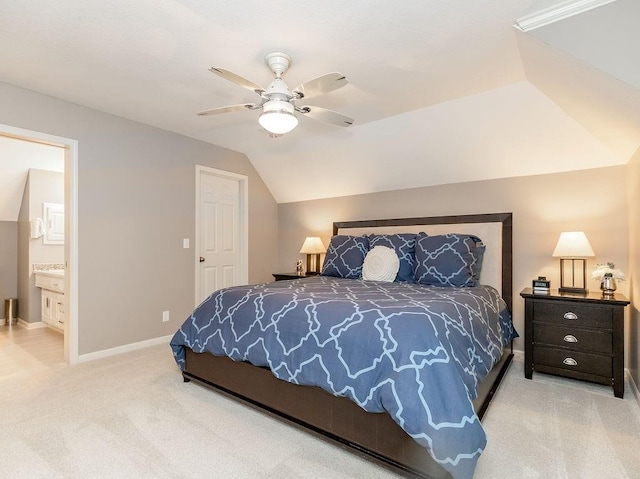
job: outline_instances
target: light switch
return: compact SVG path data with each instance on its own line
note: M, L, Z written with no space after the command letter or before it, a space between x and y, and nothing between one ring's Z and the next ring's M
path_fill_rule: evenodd
M190 247L189 245L190 243L189 238L184 238L183 241L183 247L184 249L188 249Z

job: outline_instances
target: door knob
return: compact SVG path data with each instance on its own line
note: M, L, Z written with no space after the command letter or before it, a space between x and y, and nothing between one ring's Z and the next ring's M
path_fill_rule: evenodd
M200 263L205 262L205 258L201 256L200 255L199 260Z

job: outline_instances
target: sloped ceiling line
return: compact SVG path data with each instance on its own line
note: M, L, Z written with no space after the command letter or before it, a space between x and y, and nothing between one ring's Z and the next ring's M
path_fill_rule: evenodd
M604 5L611 3L617 0L570 0L548 7L536 12L517 19L514 26L520 30L526 32L554 23Z

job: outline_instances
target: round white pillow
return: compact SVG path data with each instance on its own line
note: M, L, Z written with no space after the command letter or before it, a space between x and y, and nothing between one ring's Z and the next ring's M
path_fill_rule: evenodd
M362 274L362 278L365 280L392 282L395 280L400 264L398 256L392 248L381 246L376 246L368 252L364 260Z

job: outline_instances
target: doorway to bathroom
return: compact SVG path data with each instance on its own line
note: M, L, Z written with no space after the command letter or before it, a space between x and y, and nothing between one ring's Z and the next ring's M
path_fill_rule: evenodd
M46 145L62 150L64 159L64 196L63 200L64 208L64 255L61 263L52 263L52 266L59 265L64 272L61 286L65 292L59 309L64 313L64 323L61 323L61 330L64 335L63 349L65 362L72 364L78 362L78 247L77 220L77 179L78 145L76 140L0 124L0 137L13 139L31 144ZM61 226L58 217L57 225L54 218L50 226L41 219L42 223L39 228L37 218L21 218L22 228L29 229L21 234L34 239L49 226L53 228ZM29 330L31 321L22 321L10 327ZM36 277L31 277L32 271L27 272L29 287L34 287ZM43 218L46 212L43 208ZM18 254L23 254L24 248ZM57 235L61 234L58 228ZM49 238L55 238L54 234ZM39 207L44 208L42 203Z

